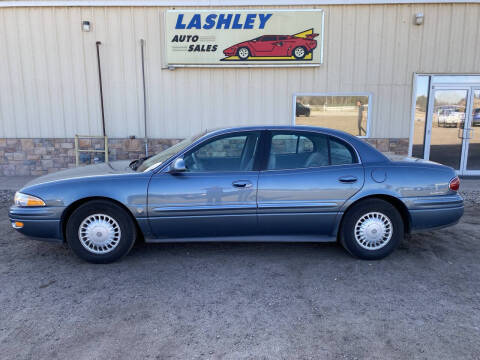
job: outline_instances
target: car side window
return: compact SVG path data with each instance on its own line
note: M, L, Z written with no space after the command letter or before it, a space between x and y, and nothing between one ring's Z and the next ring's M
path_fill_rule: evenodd
M328 165L328 157L327 138L322 134L317 135L313 134L308 136L301 133L273 133L271 141L270 151L267 166L268 170L303 168L311 166L315 163Z
M193 172L216 171L249 171L253 169L254 158L259 138L259 132L247 133L223 136L207 142L187 153L184 157L185 164L188 171Z
M293 134L280 134L272 136L271 149L271 154L295 154L305 152L313 152L313 145L312 141L305 137Z
M345 143L330 136L330 149L331 165L339 165L352 164L357 162L356 155L351 147Z
M260 40L263 41L276 41L277 39L278 38L274 35L266 35Z
M320 167L332 165L343 165L356 163L357 159L353 148L344 142L333 137L322 134L312 133L273 133L271 139L271 143L267 166L267 170L276 170Z

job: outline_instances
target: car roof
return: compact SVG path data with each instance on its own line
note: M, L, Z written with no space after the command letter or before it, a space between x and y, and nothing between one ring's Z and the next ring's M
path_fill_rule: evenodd
M369 144L353 135L347 133L339 130L328 128L308 126L290 125L265 125L262 126L233 127L207 131L203 138L203 139L229 133L249 131L266 131L270 130L275 131L275 130L286 131L301 131L321 133L339 138L345 141L354 147L360 156L362 163L381 162L389 161L388 158Z

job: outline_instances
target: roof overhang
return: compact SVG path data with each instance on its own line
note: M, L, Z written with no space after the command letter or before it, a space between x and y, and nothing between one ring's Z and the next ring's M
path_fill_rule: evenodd
M66 0L21 0L7 1L0 1L0 7L80 7L97 7L120 6L130 7L135 6L143 7L148 6L175 7L222 7L227 6L231 7L238 6L272 6L313 5L338 5L381 4L424 4L433 3L437 4L442 3L479 3L480 1L476 0L372 0L261 0L257 1L249 0L155 0L74 0L70 1Z

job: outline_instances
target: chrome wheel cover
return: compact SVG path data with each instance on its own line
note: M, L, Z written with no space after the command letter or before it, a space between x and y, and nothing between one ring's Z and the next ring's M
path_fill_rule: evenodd
M245 48L241 48L238 53L239 57L242 58L248 58L249 54L249 53L248 49Z
M105 254L114 250L119 244L121 237L121 232L120 227L116 220L109 216L104 214L93 214L83 220L79 227L78 234L82 246L88 251L95 254Z
M354 229L354 236L357 243L363 248L369 250L377 250L382 248L387 245L391 238L393 233L393 225L390 219L385 215L379 212L369 212L361 217L357 222Z
M300 57L300 58L304 56L305 54L305 50L303 48L299 47L295 49L295 55L296 57Z

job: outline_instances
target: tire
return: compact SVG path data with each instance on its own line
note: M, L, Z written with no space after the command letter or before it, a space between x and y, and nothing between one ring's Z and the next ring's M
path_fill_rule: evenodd
M308 53L305 47L301 46L300 46L293 48L292 55L297 59L303 59L307 54Z
M130 251L136 239L137 234L135 224L130 214L118 205L112 202L104 200L94 200L83 204L73 211L67 222L66 229L66 240L70 247L77 256L86 261L92 263L110 263L120 259ZM100 240L95 242L91 240ZM84 235L81 240L82 233Z
M247 60L250 55L251 54L249 49L246 47L242 47L237 50L237 56L242 60Z
M372 260L382 259L392 253L401 242L404 237L404 226L402 218L399 212L393 205L386 201L379 199L368 199L355 204L344 216L340 233L340 241L344 248L351 254L361 259Z

